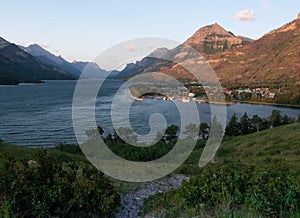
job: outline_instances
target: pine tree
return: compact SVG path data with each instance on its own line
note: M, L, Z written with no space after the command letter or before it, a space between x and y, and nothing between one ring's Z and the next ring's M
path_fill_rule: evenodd
M234 114L231 118L227 126L226 127L225 131L225 135L230 136L235 136L240 135L240 123L238 123L236 114L234 112Z
M281 125L282 123L281 124L282 119L281 112L278 110L274 110L273 109L272 114L270 118L270 120L272 127L276 127Z
M258 132L261 130L261 126L263 121L258 115L253 115L253 116L251 120L251 124L253 128L254 127L257 133Z
M245 112L243 116L240 119L241 134L244 135L251 133L251 123L249 118L246 112Z

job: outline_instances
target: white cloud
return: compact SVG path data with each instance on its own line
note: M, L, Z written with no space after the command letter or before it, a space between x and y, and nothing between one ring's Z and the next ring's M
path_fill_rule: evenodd
M153 49L154 47L154 46L150 44L146 47L149 49Z
M138 48L139 47L133 44L129 44L131 45L127 45L126 48L127 50L131 52L135 52Z
M246 10L238 11L234 17L235 20L238 20L244 22L249 22L254 20L254 12L253 10L245 9Z
M264 10L268 10L269 6L267 2L263 2L262 6Z

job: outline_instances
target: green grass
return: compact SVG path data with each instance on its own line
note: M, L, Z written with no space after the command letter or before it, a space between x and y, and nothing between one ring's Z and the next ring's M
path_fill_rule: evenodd
M215 160L217 164L209 164L202 169L198 169L198 163L202 150L201 146L197 149L195 149L189 158L177 171L177 173L184 173L196 176L191 182L185 183L183 187L173 191L155 195L146 200L144 207L144 214L158 215L164 217L254 217L300 217L300 188L299 184L300 180L300 122L288 125L282 126L252 134L244 136L230 137L225 137L218 151ZM278 203L282 201L288 201L293 202L295 206L288 208L292 204L287 204L285 208L279 208L285 203ZM211 176L206 176L214 173L218 175L216 180L211 180ZM244 191L240 191L243 187L247 187ZM202 200L204 196L208 196L206 200ZM232 191L228 190L233 187Z
M263 204L266 199L260 200L254 194L263 194L276 192L271 187L279 188L272 181L277 181L276 176L282 177L286 176L289 185L289 189L294 193L299 193L299 185L295 190L293 184L299 178L300 172L300 122L295 124L287 125L244 136L230 137L225 137L217 153L215 165L209 164L201 170L197 165L206 141L199 141L196 147L188 159L182 166L177 169L174 173L181 173L193 175L197 178L191 183L186 183L183 189L167 192L163 195L156 195L152 197L146 202L145 207L144 214L164 213L166 217L190 217L194 216L205 217L265 217L267 212L268 207ZM245 192L248 196L247 200L243 199L243 201L232 203L236 198L232 197L231 193L228 194L227 189L221 189L225 186L231 187L230 184L235 186L239 183L233 179L228 178L226 173L222 174L223 182L216 184L213 188L211 185L215 181L209 181L210 177L204 176L211 172L219 172L220 169L229 170L225 167L232 165L237 168L233 173L241 176L241 178L249 178L242 182L253 181L248 185L253 192ZM15 163L17 167L31 160L36 160L38 153L41 149L31 149L0 142L0 161L4 165L9 165L11 159ZM76 163L79 169L83 169L85 164L90 165L77 146L69 145L61 145L52 149L48 149L49 154L58 165L62 167L65 173L66 163ZM202 196L202 192L201 187L206 187L205 191L211 194L208 199L218 196L219 203L215 205L206 205L209 200L201 202L194 202L190 199L197 190L198 195L193 196L197 199ZM117 192L123 195L138 187L132 183L109 180L115 184ZM10 217L11 205L4 201L0 203L0 217ZM289 211L275 211L278 216L283 215L293 217L300 217L299 210L294 208ZM288 169L290 174L285 175L279 170L280 174L276 175L277 171L273 172L273 169L281 169L282 164ZM284 192L286 200L292 202L296 199L294 195L288 196L289 192ZM244 174L243 168L239 168L241 164L251 169ZM263 212L253 207L256 205L264 210ZM263 184L266 179L269 181L267 187ZM201 175L208 180L203 183ZM220 197L219 193L225 193ZM70 168L67 173L71 174ZM275 178L268 176L272 174ZM234 178L239 181L240 178ZM262 186L254 186L257 184ZM268 200L272 201L272 197Z
M296 123L292 124L278 127L260 132L244 136L240 136L232 138L225 138L222 144L217 153L216 162L236 161L240 161L247 164L266 165L271 165L279 161L285 161L292 171L295 171L296 173L300 173L300 123Z

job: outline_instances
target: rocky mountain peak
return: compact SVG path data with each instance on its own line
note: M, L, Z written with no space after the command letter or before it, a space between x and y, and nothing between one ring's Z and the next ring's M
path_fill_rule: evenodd
M215 24L208 25L199 29L189 38L184 43L191 46L195 49L201 53L206 54L210 54L224 51L233 47L241 45L245 43L242 38L238 37L237 37L232 33L226 30L221 26L217 23L213 23Z
M222 27L217 23L209 25L203 27L198 30L189 38L184 42L187 44L198 44L202 42L209 36L213 34L228 34L228 32Z
M40 46L41 45L36 44L32 44L27 47L22 47L23 49L24 50L34 56L40 56L47 55L51 54Z
M4 48L5 47L10 44L9 42L5 40L1 37L0 38L0 49Z

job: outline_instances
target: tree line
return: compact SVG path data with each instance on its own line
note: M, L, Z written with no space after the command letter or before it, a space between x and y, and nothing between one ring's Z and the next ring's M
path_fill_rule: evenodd
M172 125L167 127L164 133L158 131L155 141L158 142L151 146L132 146L130 142L138 143L137 135L135 135L133 129L125 127L120 128L111 132L105 132L103 128L99 127L86 131L86 135L88 136L88 140L93 140L98 138L96 137L101 137L108 147L116 154L125 159L133 161L148 161L159 158L168 153L174 146L178 140L187 140L192 139L196 141L196 145L195 149L199 149L204 147L206 141L210 135L212 125L214 128L214 137L221 137L224 135L229 137L234 136L245 135L275 127L295 122L300 120L300 115L298 119L289 116L285 114L283 116L279 110L273 110L270 116L266 118L262 118L258 115L254 115L250 118L246 113L239 119L236 114L233 115L225 128L219 123L216 117L214 117L211 126L207 123L203 122L196 126L196 124L190 124L185 127L183 138L179 138L180 127L176 125Z
M280 110L273 110L270 116L263 118L256 114L251 117L248 116L247 112L244 113L242 117L238 118L235 112L226 125L224 136L232 136L245 135L257 132L271 128L283 125L289 124L300 121L300 113L297 118L289 116L286 114L282 115ZM122 127L109 133L105 132L102 127L98 126L97 129L93 129L86 131L86 135L90 138L92 138L99 134L104 141L109 144L123 144L127 141L128 142L137 142L137 135L135 135L133 129L126 127ZM188 138L207 140L208 139L211 127L208 123L202 122L198 127L194 124L190 124L185 127L184 136ZM158 132L155 140L161 143L175 143L178 139L178 135L180 128L176 125L171 125L166 128L165 133ZM213 119L213 125L220 129L220 133L219 136L222 136L222 125L218 122L216 116Z
M286 114L282 115L280 111L278 110L273 110L271 114L268 118L261 118L261 117L257 115L253 115L251 119L246 113L246 111L239 121L238 118L235 113L229 121L226 127L225 131L225 135L228 136L232 136L245 135L275 127L288 124L293 123L297 121L300 121L300 114L297 119Z

